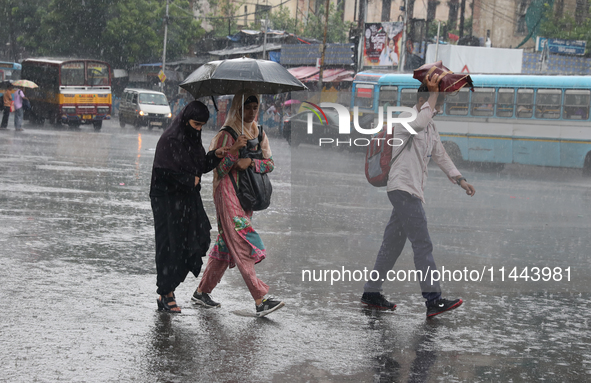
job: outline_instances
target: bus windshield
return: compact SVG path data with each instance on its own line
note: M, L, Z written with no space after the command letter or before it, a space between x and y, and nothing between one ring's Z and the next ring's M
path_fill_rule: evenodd
M61 70L61 85L66 86L84 86L85 84L84 62L69 62L62 65Z
M139 103L141 104L162 105L168 105L168 103L166 98L167 97L162 94L142 93L140 93L139 98Z
M103 63L95 62L87 62L87 73L88 85L93 86L102 86L100 85L109 86L109 70L107 65Z

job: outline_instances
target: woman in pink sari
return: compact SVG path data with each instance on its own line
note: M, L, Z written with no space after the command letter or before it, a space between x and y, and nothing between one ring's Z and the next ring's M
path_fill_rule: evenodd
M261 143L263 159L239 158L239 148L245 147L247 140L256 139L259 135L259 129L256 123L260 102L258 96L247 90L235 95L224 126L232 129L237 137L236 141L230 132L221 130L214 138L210 146L210 150L228 146L232 147L214 171L213 186L219 233L215 245L209 255L209 260L201 281L192 298L195 303L208 307L216 307L221 305L213 301L209 295L221 279L227 268L237 266L255 302L256 308L256 316L263 316L282 307L285 303L269 298L264 298L270 288L256 276L254 266L266 257L265 247L259 235L251 225L252 211L245 211L240 204L230 177L237 181L237 172L252 166L257 173L268 173L275 169L268 138L264 131Z

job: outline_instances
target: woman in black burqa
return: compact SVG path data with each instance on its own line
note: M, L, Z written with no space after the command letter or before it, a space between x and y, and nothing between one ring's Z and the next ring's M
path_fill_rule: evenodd
M210 223L204 209L200 194L200 182L201 176L215 168L230 148L225 147L206 153L201 140L201 129L209 117L208 108L200 101L193 101L182 110L159 140L156 148L151 181L150 193L155 229L157 281L157 292L160 296L157 300L159 311L178 313L182 312L175 302L174 290L184 280L190 270L197 278L201 269L203 256L205 256L210 244Z

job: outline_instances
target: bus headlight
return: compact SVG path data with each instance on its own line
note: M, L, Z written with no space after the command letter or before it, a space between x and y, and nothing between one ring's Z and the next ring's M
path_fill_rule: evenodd
M167 116L167 118L171 118L172 117L172 113L168 113Z
M62 107L62 113L67 114L76 114L76 108L74 107Z
M144 116L145 115L144 111L140 110L139 113L140 116Z
M97 108L98 114L108 114L109 112L109 108L107 107L99 107Z

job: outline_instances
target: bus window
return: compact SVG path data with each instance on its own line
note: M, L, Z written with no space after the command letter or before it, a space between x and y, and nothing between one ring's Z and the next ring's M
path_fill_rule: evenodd
M537 91L536 103L535 118L545 118L556 119L560 118L561 113L562 93L561 89L541 89Z
M109 70L107 65L102 63L92 62L88 62L87 67L87 73L88 85L93 86L109 86Z
M494 108L493 107L495 96L495 88L475 88L472 97L471 108L471 115L476 116L492 116Z
M566 90L565 92L564 111L563 118L568 119L587 120L589 117L590 102L591 96L591 91L587 90Z
M498 92L497 101L497 106L496 113L497 117L512 117L514 109L514 93L515 93L514 89L504 88L499 88Z
M398 96L398 86L381 86L379 96L379 106L383 106L385 108L389 106L397 106Z
M371 109L373 105L373 90L374 86L369 84L357 84L355 92L355 106L358 106L360 108L364 108Z
M517 118L531 118L533 115L533 89L518 89L517 94Z
M72 63L67 63L62 65L61 70L61 85L66 86L85 86L84 62L74 62Z
M446 98L446 102L445 113L449 115L468 115L469 94L469 90L463 87L460 91L453 95L451 95Z
M401 92L401 98L400 100L401 106L409 107L413 107L417 102L416 98L418 89L402 89Z

